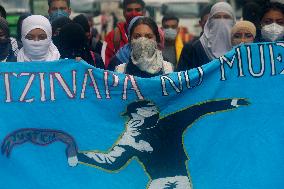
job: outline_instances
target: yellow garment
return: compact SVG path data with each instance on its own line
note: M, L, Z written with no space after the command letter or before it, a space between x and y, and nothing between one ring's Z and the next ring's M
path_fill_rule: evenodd
M178 64L182 50L184 45L180 34L178 34L176 38L175 44L176 52L177 64Z

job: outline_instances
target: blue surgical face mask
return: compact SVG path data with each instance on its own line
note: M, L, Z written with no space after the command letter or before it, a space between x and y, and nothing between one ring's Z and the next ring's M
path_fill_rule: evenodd
M167 28L169 29L164 29L165 39L168 40L172 41L176 39L177 33L177 29Z
M49 16L49 19L51 23L55 20L61 17L69 17L69 13L63 10L59 9L56 10L51 12Z

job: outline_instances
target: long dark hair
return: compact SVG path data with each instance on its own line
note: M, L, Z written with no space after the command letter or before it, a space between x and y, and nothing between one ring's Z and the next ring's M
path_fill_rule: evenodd
M265 14L271 10L273 10L281 12L283 15L284 13L284 5L280 3L276 2L270 2L272 3L267 3L263 10L262 14L261 15L261 20L262 20Z
M130 40L135 28L140 25L143 24L149 26L153 32L155 34L157 43L160 43L160 36L157 24L156 23L154 20L148 17L140 17L142 18L138 18L133 25L130 30Z

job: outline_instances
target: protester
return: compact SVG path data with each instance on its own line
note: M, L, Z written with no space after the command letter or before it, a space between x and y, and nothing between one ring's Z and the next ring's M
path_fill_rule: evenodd
M112 58L109 64L108 65L107 69L111 71L114 71L115 67L120 64L124 63L128 64L130 59L131 53L131 46L128 42L127 44L120 48L118 52ZM158 49L160 50L164 49L164 31L163 33L162 29L158 28L158 30L160 38L158 45ZM137 16L132 19L128 26L128 38L130 38L130 32L129 32L133 25L133 23L139 18L144 16Z
M183 43L181 37L178 35L179 31L178 27L179 23L179 18L175 16L169 15L165 16L164 16L162 20L162 28L164 32L164 36L165 40L164 48L162 51L164 59L174 64L175 68L177 67L177 63L178 63L183 46Z
M89 49L94 52L98 54L100 54L102 45L102 42L98 40L93 48L93 40L95 40L97 39L93 39L93 31L90 25L87 17L82 14L81 14L77 16L72 20L76 23L80 25L84 29L87 40L88 49ZM95 33L94 35L96 35Z
M233 27L231 31L231 42L233 46L236 46L242 43L250 43L254 42L254 40L256 36L256 28L254 24L248 21L238 21Z
M194 38L189 42L185 44L182 50L180 57L179 62L183 62L186 66L190 60L190 55L193 50L193 45L202 35L204 31L204 27L208 19L210 12L211 9L213 5L212 4L208 4L201 10L199 24L202 30L200 34L201 35ZM180 69L184 70L186 68L183 68L184 65L180 66L176 66L180 68L176 68L176 69Z
M79 15L73 18L73 20L74 22L79 24L84 29L86 38L87 38L88 42L89 49L91 46L91 41L92 43L91 39L92 40L91 30L87 17L82 14Z
M41 61L51 61L58 60L60 57L59 51L53 43L51 38L52 36L52 30L51 25L48 19L43 16L39 15L32 15L23 20L22 27L22 36L21 41L22 39L23 46L19 52L17 59L18 62Z
M198 67L207 63L214 59L219 57L223 55L232 48L231 41L231 28L235 25L236 21L235 15L231 6L231 5L225 2L217 2L211 9L210 14L208 20L205 25L204 29L204 33L202 35L199 40L195 41L190 52L189 52L187 59L181 59L178 65L178 70L186 70Z
M48 4L49 8L48 10L49 18L50 22L54 22L53 21L60 17L69 17L71 13L70 2L70 0L48 0Z
M104 64L100 56L96 54L89 49L88 42L85 33L84 29L78 24L76 23L70 23L63 26L59 34L59 44L58 48L60 52L62 58L74 59L78 60L82 59L88 63L89 64L99 68L104 69Z
M15 62L16 60L16 58L12 49L10 38L10 33L8 23L3 17L0 17L0 62Z
M108 65L107 70L114 71L117 65L125 63L128 64L131 56L131 46L128 42L127 44L120 48L118 52L112 57L109 64ZM135 16L128 25L127 31L127 35L129 39L130 37L130 31L133 26L133 24L138 20L136 19L140 18L144 16Z
M5 14L7 14L6 11L4 7L0 5L0 17L3 17L5 20L7 15Z
M261 33L262 41L271 42L283 40L284 32L284 5L276 2L277 3L269 3L264 9L263 13L261 17Z
M132 75L140 77L147 78L159 75L168 73L173 72L173 65L168 62L163 60L162 52L158 48L158 43L160 42L160 38L157 24L150 18L146 17L137 17L131 21L133 25L129 30L131 53L129 63L120 64L116 67L115 71Z
M137 16L141 16L145 15L145 2L142 0L124 0L123 3L123 14L126 21L118 23L116 28L106 35L105 40L104 45L103 45L101 54L105 63L105 67L107 68L109 63L111 59L121 47L128 43L127 30L129 24L132 19L133 18Z
M62 17L55 19L52 23L52 40L56 47L58 48L59 44L59 34L61 30L62 27L67 24L72 23L72 20L67 17Z

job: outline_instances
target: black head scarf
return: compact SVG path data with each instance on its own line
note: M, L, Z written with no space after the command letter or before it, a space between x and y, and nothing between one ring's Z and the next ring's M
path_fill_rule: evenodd
M87 43L90 48L91 44L91 30L87 17L82 14L81 14L77 16L72 20L76 23L80 25L82 25L80 26L84 29L85 33L85 34L87 38L88 43Z
M6 19L2 17L0 17L0 28L4 33L7 37L10 37L10 33L8 23Z
M59 18L53 21L51 25L52 25L52 32L53 36L57 34L58 36L59 32L58 30L60 30L63 26L67 24L72 23L72 20L70 18L66 17L59 17ZM58 33L58 34L56 33L57 31Z
M4 34L5 38L6 39L0 39L0 61L4 60L8 55L11 47L10 38L10 33L8 23L3 17L0 17L0 28Z
M90 52L89 54L88 48L86 42L86 38L85 33L83 29L79 24L75 23L70 23L63 26L59 34L59 41L58 48L60 52L61 56L61 58L68 58L73 59L76 57L80 57L86 61L88 62L90 57L89 56Z
M248 2L248 4L247 2L243 8L243 19L251 22L255 24L254 25L258 28L260 27L260 18L262 11L262 9L260 5L254 2Z
M243 8L243 19L252 22L256 27L256 35L255 40L256 42L260 40L261 36L261 17L260 19L262 12L262 6L255 2L247 2Z
M2 17L6 19L7 14L5 9L1 4L0 7L0 17Z
M80 24L82 28L83 28L85 32L89 32L90 34L90 27L87 17L86 17L82 14L79 15L75 17L74 17L73 21L78 24Z

